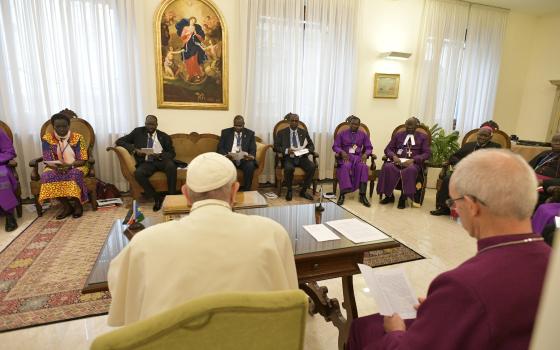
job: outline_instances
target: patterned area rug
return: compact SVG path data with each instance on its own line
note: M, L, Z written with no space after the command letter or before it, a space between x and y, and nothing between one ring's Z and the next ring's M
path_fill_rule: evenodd
M0 254L0 332L108 313L110 302L110 294L106 292L83 294L81 292L93 265L114 221L125 216L127 209L122 207L114 207L94 212L87 210L82 218L78 219L71 218L59 221L54 218L58 212L58 208L53 208L44 213L43 217L37 219ZM420 259L424 258L405 246L374 252L366 258L365 263L371 266L381 266ZM282 197L267 202L272 206L303 204L311 202L295 195L292 201L288 202ZM151 210L151 203L141 203L141 209L145 216L162 215Z

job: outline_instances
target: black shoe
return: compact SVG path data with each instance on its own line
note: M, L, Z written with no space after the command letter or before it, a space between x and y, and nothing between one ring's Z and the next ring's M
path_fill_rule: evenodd
M378 203L383 204L385 204L394 203L395 199L394 196L387 196Z
M368 200L365 194L360 194L359 199L360 203L361 203L366 207L370 207L371 205Z
M73 211L70 207L69 209L65 209L63 212L56 216L56 220L60 220L64 219L69 216L73 214Z
M304 190L301 190L300 193L299 192L300 197L304 198L308 200L314 200L313 196L309 194Z
M160 197L156 197L154 200L154 202L153 211L156 212L160 210L162 206L163 200L164 199Z
M72 217L74 218L78 218L82 216L83 214L83 208L82 204L78 201L75 205L75 206Z
M441 207L441 208L431 211L430 212L431 215L437 216L450 215L451 213L449 208L445 207Z
M337 201L337 205L341 206L343 205L345 200L345 196L344 194L340 194L340 195Z
M291 201L292 199L292 190L288 190L285 198L286 198L287 201Z
M400 209L404 209L405 207L406 201L406 197L402 195L399 198L398 204L397 208Z
M5 231L8 232L14 231L18 227L17 222L13 214L8 214L6 217L5 227Z

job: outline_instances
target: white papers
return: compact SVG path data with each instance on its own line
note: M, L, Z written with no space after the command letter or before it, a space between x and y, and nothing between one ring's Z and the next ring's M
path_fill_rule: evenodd
M402 162L400 163L403 163L409 160L408 158L400 158L398 159Z
M318 224L314 225L304 225L303 228L310 234L319 242L333 240L339 240L340 238L326 226L322 224Z
M300 157L301 156L309 153L309 150L307 148L303 148L305 149L302 149L294 151L294 155L298 157Z
M347 219L331 221L325 223L330 226L342 234L351 241L355 243L360 243L378 240L388 239L389 237L374 227L364 222L354 218L350 219Z
M413 306L418 304L415 294L402 268L387 269L376 271L367 265L357 264L373 297L378 305L380 314L386 316L390 316L397 312L402 319L411 319L416 318L416 311Z
M53 160L55 161L43 161L44 164L52 166L61 165L62 163L62 162L58 160Z
M155 153L153 148L141 148L140 151L147 155L150 155Z
M109 198L105 199L98 199L97 202L98 206L101 207L115 205L122 205L123 203L123 201L119 198Z
M274 199L278 198L278 195L276 193L272 192L268 192L264 193L264 195L265 197L270 199Z
M229 155L230 156L232 160L240 160L244 159L245 156L249 154L248 153L243 151L239 151L241 152L230 152Z

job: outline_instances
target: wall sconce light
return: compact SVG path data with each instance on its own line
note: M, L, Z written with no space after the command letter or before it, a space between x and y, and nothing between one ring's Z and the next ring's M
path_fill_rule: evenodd
M408 60L409 58L412 54L411 53L399 52L392 51L390 52L385 52L380 54L380 57L388 59L399 60Z

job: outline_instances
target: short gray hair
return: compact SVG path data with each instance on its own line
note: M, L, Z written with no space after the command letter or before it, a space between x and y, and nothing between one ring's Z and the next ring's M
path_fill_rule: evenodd
M460 196L469 195L475 197L486 205L492 214L501 217L510 217L522 220L530 218L537 202L537 179L534 171L522 157L508 150L493 150L487 149L474 152L462 160L453 172L450 184Z
M233 180L220 187L206 192L194 192L187 186L190 199L192 203L203 200L209 199L213 199L220 200L228 202L231 194L232 184L238 180L232 179Z

